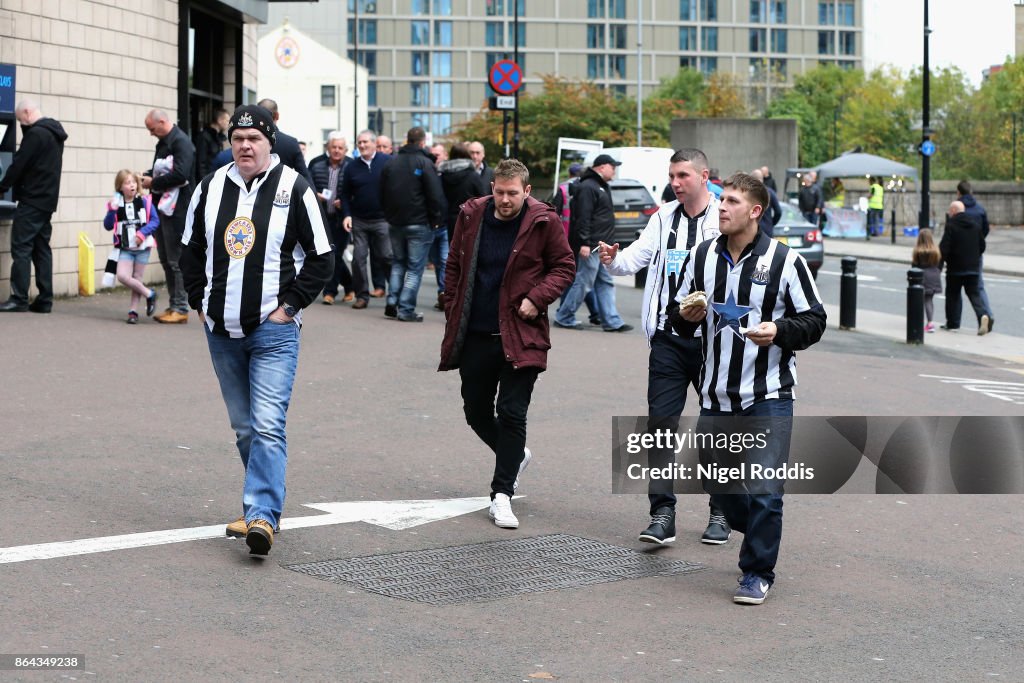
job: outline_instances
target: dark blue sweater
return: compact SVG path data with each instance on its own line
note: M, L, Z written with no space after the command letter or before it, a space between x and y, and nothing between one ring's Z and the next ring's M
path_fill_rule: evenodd
M377 151L369 165L359 156L346 163L343 171L341 186L342 216L347 217L351 216L364 220L375 220L385 218L380 199L381 172L392 156Z
M499 314L500 290L513 245L518 234L525 211L521 211L514 219L507 221L500 220L494 214L495 205L492 199L486 206L478 240L479 246L477 256L475 279L468 327L470 331L484 333L499 333Z

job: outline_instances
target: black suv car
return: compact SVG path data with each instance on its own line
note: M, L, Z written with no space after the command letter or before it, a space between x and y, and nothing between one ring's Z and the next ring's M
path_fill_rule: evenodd
M616 218L614 242L618 242L622 249L635 241L638 235L646 226L650 218L658 209L658 205L645 186L639 181L626 179L609 181L609 185Z

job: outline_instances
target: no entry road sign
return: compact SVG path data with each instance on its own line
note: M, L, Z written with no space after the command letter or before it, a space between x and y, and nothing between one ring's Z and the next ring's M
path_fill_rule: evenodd
M492 89L500 95L512 95L522 86L522 72L519 66L511 60L500 60L493 65L489 73L489 83Z

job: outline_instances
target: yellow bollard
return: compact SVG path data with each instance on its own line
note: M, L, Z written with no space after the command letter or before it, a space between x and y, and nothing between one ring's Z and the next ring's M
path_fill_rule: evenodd
M79 232L79 247L78 251L79 261L79 294L82 296L91 296L95 294L94 246L90 239L84 232Z

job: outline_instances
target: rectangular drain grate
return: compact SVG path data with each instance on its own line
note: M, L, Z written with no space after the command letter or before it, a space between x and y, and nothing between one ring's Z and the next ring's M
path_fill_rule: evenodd
M287 569L332 582L352 584L368 591L391 597L435 605L449 605L498 600L522 594L573 588L627 579L669 576L702 570L704 565L678 560L671 560L571 535L553 534L453 547L289 565Z

